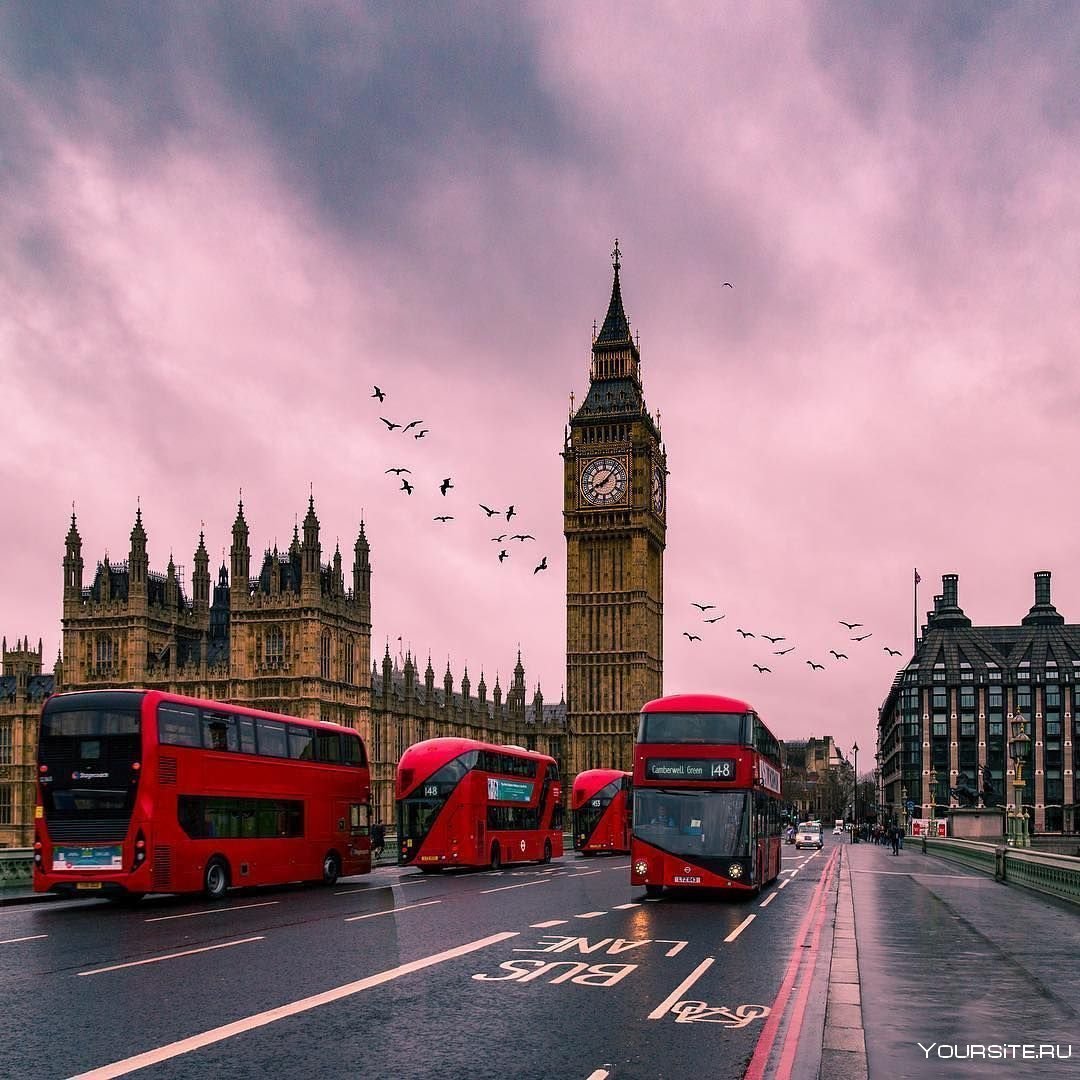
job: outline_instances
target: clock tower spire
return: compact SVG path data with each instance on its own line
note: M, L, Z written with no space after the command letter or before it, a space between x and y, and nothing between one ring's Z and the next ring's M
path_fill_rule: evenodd
M623 306L620 276L623 255L617 239L612 253L613 283L607 313L598 334L594 330L588 390L579 408L572 410L564 446L564 533L567 544L567 720L570 739L570 785L577 772L596 767L632 768L633 738L641 705L662 693L663 556L666 540L666 458L658 424L646 408L640 370L640 353Z

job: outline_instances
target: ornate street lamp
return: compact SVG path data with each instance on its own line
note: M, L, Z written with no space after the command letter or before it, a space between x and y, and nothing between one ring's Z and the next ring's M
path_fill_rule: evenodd
M937 774L935 769L931 767L929 778L929 789L930 798L927 834L932 836L936 835L936 831L934 823L936 808L936 796Z
M1022 714L1016 714L1011 722L1011 736L1009 742L1009 755L1014 765L1014 777L1013 781L1015 810L1014 828L1012 829L1014 845L1020 847L1030 847L1030 840L1028 834L1027 819L1023 809L1023 797L1025 782L1022 777L1023 766L1030 753L1030 739L1026 732L1026 721Z
M852 842L857 843L859 838L858 834L859 828L859 803L857 758L859 749L856 741L853 745L853 753L854 763L853 767L854 779L853 808L854 825L852 835Z

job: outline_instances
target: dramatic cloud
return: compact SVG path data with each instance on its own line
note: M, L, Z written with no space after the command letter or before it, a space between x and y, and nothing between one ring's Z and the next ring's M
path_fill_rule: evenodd
M87 560L124 557L139 498L153 567L190 562L202 526L216 564L242 487L254 552L287 543L313 489L326 559L339 541L347 564L362 515L373 548L373 650L399 638L437 669L506 680L520 644L529 682L556 701L566 675L561 457L570 394L586 390L591 325L607 307L612 239L621 238L625 305L641 342L647 403L660 414L671 469L665 595L665 690L720 689L751 698L784 738L826 733L867 742L898 663L882 647L911 648L913 566L923 574L920 623L942 572L960 573L960 602L977 623L1016 623L1032 602L1032 571L1054 570L1054 600L1070 622L1080 618L1068 461L1076 457L1080 128L1077 8L983 3L904 6L852 4L656 8L615 4L396 8L358 5L11 4L0 10L0 360L4 413L0 477L7 526L0 540L0 627L58 649L63 539L75 499ZM518 508L520 526L539 537L501 565L478 502ZM797 649L783 658L734 627L786 637ZM379 415L429 428L423 441L385 430ZM728 618L702 628L692 600L716 602ZM384 469L407 464L419 483L410 497ZM862 622L874 637L852 644L838 619ZM809 671L835 647L851 661Z

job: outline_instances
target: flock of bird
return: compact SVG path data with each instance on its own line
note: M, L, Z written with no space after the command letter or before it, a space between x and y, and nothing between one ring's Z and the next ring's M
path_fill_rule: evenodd
M419 418L402 424L380 415L381 422L385 424L389 433L398 431L402 434L418 428L413 434L414 439L422 439L430 433L430 429L422 426L424 421ZM408 479L414 475L409 467L396 465L386 469L384 474L392 474L401 482L400 491L410 497L416 489L417 481ZM510 504L505 511L479 503L479 508L488 518L504 516L507 523L518 514L514 504ZM438 485L439 493L445 498L455 487L451 477L444 477ZM531 533L520 532L509 536L509 540L523 543L536 540ZM371 396L381 404L386 400L388 393L375 384ZM443 525L456 519L454 514L434 515L433 520ZM548 567L546 554L533 569L533 575L545 571ZM501 547L497 557L500 564L510 557L509 547ZM508 533L490 538L499 545L508 539Z
M736 631L744 641L749 638L764 640L775 646L788 641L785 636L757 633L737 627ZM715 610L716 605L711 603L691 602L702 613L704 624L713 624L725 618L725 614L707 616L707 612ZM849 654L835 649L828 649L834 664L849 660ZM863 623L838 620L838 624L844 627L849 633L864 628ZM805 658L805 663L813 671L825 670L825 664L810 658ZM791 644L771 652L775 656L784 656L794 651L797 645ZM870 631L849 637L850 641L860 643L872 637L874 632ZM761 674L772 674L772 668L762 663L754 662L751 666ZM681 633L690 643L702 641L701 636L685 630ZM882 650L891 656L901 656L901 651L885 645Z

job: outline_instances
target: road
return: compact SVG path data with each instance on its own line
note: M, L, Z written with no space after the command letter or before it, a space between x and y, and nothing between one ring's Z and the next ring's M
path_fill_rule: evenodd
M815 1004L792 986L793 972L810 948L809 914L828 905L829 891L818 886L839 842L828 838L822 853L785 848L781 879L754 899L689 893L648 900L629 884L628 857L581 858L571 854L550 864L436 876L387 867L329 888L293 887L232 892L217 906L193 898L150 897L129 908L102 901L67 901L0 909L0 1017L0 1061L17 1063L20 1078L137 1075L144 1077L311 1077L327 1075L453 1078L601 1077L614 1064L617 1077L742 1077L763 1033L778 1046L792 1032L770 1030L769 1010L786 987L785 1012L814 1019ZM799 1052L815 1041L804 1033Z

